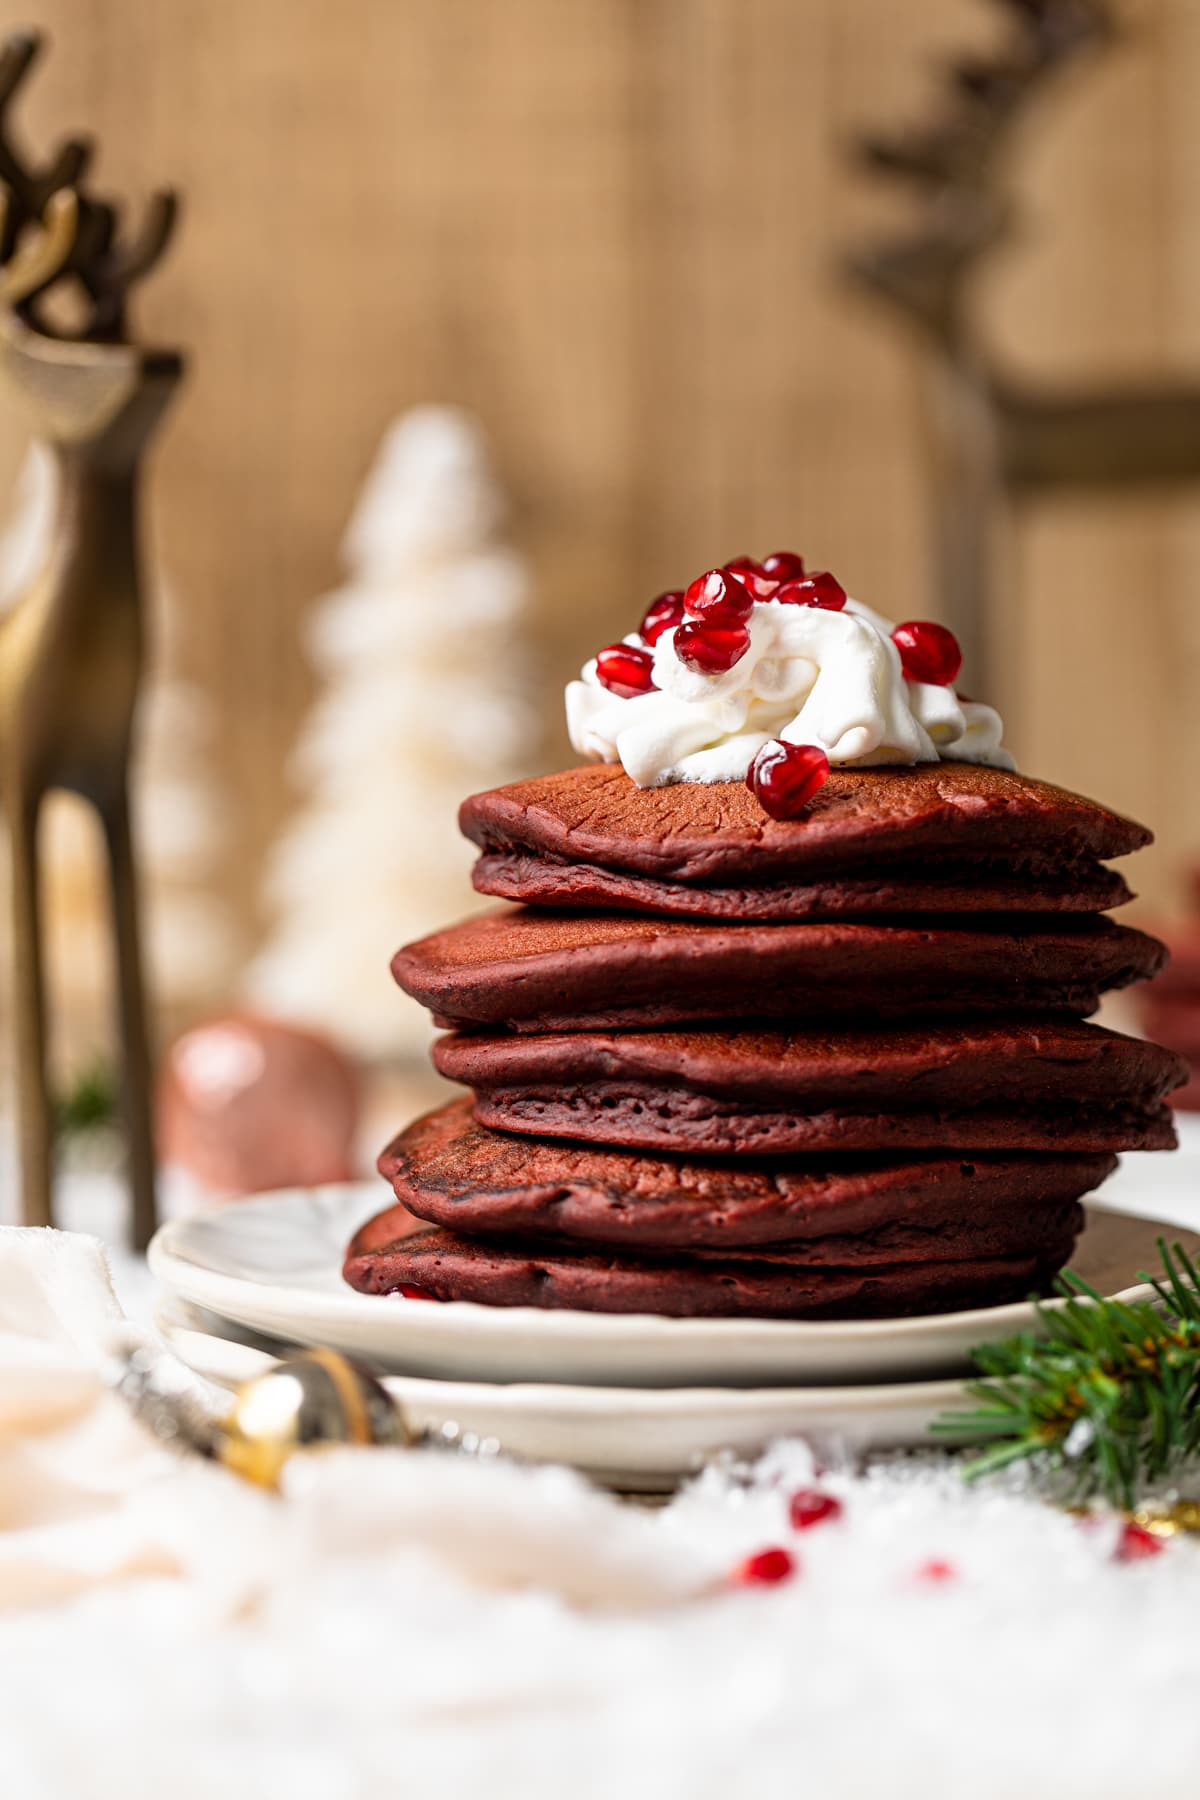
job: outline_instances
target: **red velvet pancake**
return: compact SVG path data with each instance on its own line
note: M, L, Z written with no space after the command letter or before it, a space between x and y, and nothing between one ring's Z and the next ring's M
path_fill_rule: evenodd
M391 964L397 983L445 1024L468 1029L503 1026L519 1031L565 1031L657 1025L716 1018L911 1018L1006 1013L1091 1013L1103 992L1155 974L1165 954L1157 940L1105 919L960 923L942 920L890 925L843 922L738 925L506 908L433 934L399 951Z
M1058 904L1107 905L1097 862L1132 852L1150 841L1149 831L1089 800L1020 775L965 764L942 763L899 768L836 769L798 820L769 819L743 783L683 784L640 790L618 766L589 764L473 796L460 809L460 827L491 859L524 858L523 869L533 879L529 858L541 865L539 892L519 897L549 900L548 880L558 879L569 903L571 888L587 870L662 884L696 884L721 889L794 881L801 891L837 875L928 891L946 889L940 904L921 903L922 910L952 911L964 904L962 888L1044 879ZM626 880L607 886L604 902L630 904L638 889Z
M1122 876L1098 863L1081 862L1054 874L1009 876L974 863L942 857L922 874L897 867L870 875L825 875L804 883L795 877L756 885L726 886L691 884L554 859L522 851L487 851L476 861L472 878L477 891L503 899L550 907L603 908L669 916L739 920L748 922L954 913L989 914L1013 911L1031 913L1100 912L1125 903L1132 895Z
M637 1258L604 1254L580 1254L470 1240L436 1229L385 1248L362 1249L352 1241L343 1272L348 1284L367 1293L388 1294L405 1285L420 1288L433 1299L470 1301L488 1305L663 1314L678 1317L844 1318L902 1316L1005 1303L1045 1289L1068 1258L1083 1220L1082 1208L1074 1206L1065 1223L1056 1218L1048 1235L1031 1223L1027 1254L837 1268L814 1266L803 1254L763 1253L750 1257L704 1259L682 1255Z
M401 1204L380 1214L359 1236L358 1250L383 1248L404 1233L412 1214L458 1233L530 1241L560 1240L636 1251L678 1249L723 1255L752 1246L805 1244L805 1260L823 1267L1025 1254L1053 1217L1065 1226L1077 1199L1096 1188L1116 1166L1112 1155L806 1158L781 1168L743 1159L733 1164L648 1156L625 1151L515 1138L477 1125L465 1100L449 1104L410 1125L381 1156L379 1165Z
M434 1063L442 1075L475 1089L478 1120L504 1130L636 1148L694 1154L748 1155L913 1150L1103 1151L1172 1148L1176 1140L1165 1096L1188 1078L1185 1059L1162 1047L1072 1019L1023 1023L771 1028L766 1027L450 1036L434 1045Z

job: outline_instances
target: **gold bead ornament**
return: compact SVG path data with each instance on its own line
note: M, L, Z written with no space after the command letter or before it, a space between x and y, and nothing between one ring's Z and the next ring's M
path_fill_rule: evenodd
M294 1454L337 1446L432 1447L483 1457L498 1454L498 1440L463 1430L451 1419L436 1428L415 1431L381 1382L367 1369L329 1348L295 1351L236 1389L229 1412L215 1416L205 1410L173 1357L139 1346L115 1365L111 1383L141 1421L163 1444L204 1456L261 1487L277 1490L284 1467Z
M216 1426L213 1453L220 1463L261 1487L277 1488L284 1465L296 1451L338 1445L410 1447L415 1440L395 1402L374 1375L334 1351L321 1348L295 1353L237 1389L230 1413Z

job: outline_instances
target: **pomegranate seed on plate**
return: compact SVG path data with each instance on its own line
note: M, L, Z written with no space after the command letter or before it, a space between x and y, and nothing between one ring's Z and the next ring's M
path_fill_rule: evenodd
M402 1283L392 1291L407 1299L436 1302L438 1297L422 1286L410 1283Z
M803 559L799 554L789 551L776 551L762 560L762 573L780 582L788 582L804 578L805 568Z
M749 616L754 599L737 574L720 569L712 569L691 583L684 594L685 611L692 617L704 623L722 626L742 625Z
M744 624L718 625L704 622L685 623L677 629L673 641L673 647L680 661L690 669L709 674L725 673L744 656L750 645L750 634Z
M754 559L748 556L742 555L728 560L723 567L727 572L747 572L757 574L763 573L762 566Z
M597 678L602 685L620 697L635 697L652 691L655 685L652 678L653 658L648 650L618 642L598 652L596 663Z
M639 627L639 634L647 645L654 645L666 630L673 628L682 622L684 616L683 593L677 589L660 594L648 608Z
M846 604L847 596L845 590L832 574L827 571L817 571L800 579L786 581L776 592L775 599L785 604L801 605L832 611L842 611Z
M773 740L759 748L746 775L747 786L770 817L780 820L796 818L828 778L831 769L825 752L815 745L799 745Z
M931 1558L917 1568L916 1577L920 1581L932 1584L941 1584L955 1579L958 1573L954 1565L948 1561L937 1558Z
M938 623L926 621L909 621L899 625L892 631L892 638L898 649L904 674L909 680L936 685L952 685L962 667L962 653L954 634Z
M842 1503L834 1496L818 1489L800 1489L792 1494L789 1501L789 1517L792 1527L797 1530L804 1530L823 1522L837 1520L843 1513Z
M745 1586L778 1584L790 1578L796 1571L796 1560L789 1551L781 1547L769 1547L750 1555L730 1571L729 1580L733 1585Z

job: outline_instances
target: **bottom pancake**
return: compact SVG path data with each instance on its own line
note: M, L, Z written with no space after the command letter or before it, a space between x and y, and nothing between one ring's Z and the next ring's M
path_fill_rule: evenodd
M361 1292L384 1294L413 1289L433 1300L616 1313L646 1313L677 1317L742 1317L804 1319L907 1316L1002 1304L1045 1290L1068 1257L1083 1221L1082 1208L1073 1206L1069 1223L1037 1254L901 1264L885 1263L863 1268L813 1267L803 1253L707 1260L684 1256L644 1258L571 1253L469 1240L439 1229L374 1250L353 1240L343 1269L346 1281Z
M778 1167L743 1159L723 1163L516 1137L477 1125L468 1099L446 1105L409 1126L383 1153L378 1164L404 1209L455 1233L640 1251L682 1250L696 1254L756 1253L754 1247L804 1244L804 1261L825 1266L1024 1255L1053 1240L1073 1213L1074 1202L1100 1185L1116 1165L1111 1154L807 1157ZM399 1233L385 1212L360 1234L360 1247L383 1247Z

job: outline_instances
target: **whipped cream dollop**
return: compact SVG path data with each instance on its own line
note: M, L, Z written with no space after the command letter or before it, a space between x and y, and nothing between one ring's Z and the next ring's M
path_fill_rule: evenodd
M665 631L653 648L653 691L623 699L600 683L594 658L566 688L567 723L573 748L587 759L619 763L638 786L651 787L678 782L724 782L744 779L757 751L770 740L819 746L835 766L865 766L953 760L1013 769L1013 759L1002 747L1003 723L994 708L958 697L952 687L906 679L889 622L851 598L843 611L757 600L748 619L750 647L731 669L711 675L686 666L674 652L675 629ZM641 647L641 637L632 633L624 642Z

